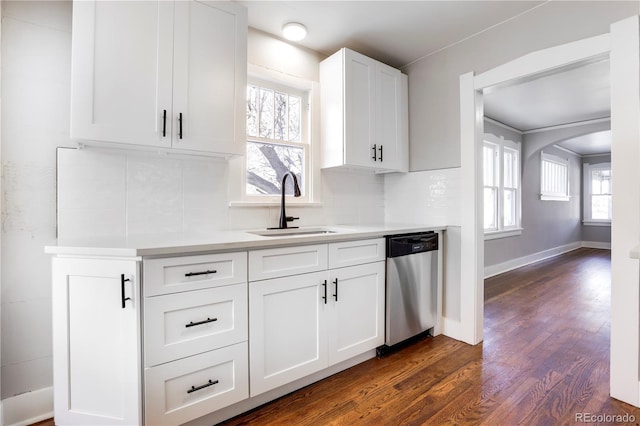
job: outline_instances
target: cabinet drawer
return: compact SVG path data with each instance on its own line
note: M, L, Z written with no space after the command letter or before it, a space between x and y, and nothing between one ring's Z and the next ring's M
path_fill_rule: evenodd
M329 244L329 267L330 269L380 261L385 260L385 238L374 239L342 242Z
M143 264L144 278L144 293L145 297L225 285L246 282L247 272L247 252L229 253L166 258L144 260Z
M246 341L235 345L154 367L145 370L145 424L150 426L182 424L242 400L248 398L248 351Z
M145 366L151 366L241 342L247 339L248 331L247 283L161 296L145 299Z
M318 271L327 269L328 259L326 244L317 245L299 246L271 249L258 250L249 252L249 280L252 281L268 279L305 273Z

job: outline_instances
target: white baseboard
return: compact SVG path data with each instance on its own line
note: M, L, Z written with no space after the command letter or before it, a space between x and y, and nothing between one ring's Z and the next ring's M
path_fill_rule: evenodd
M526 256L506 261L495 265L485 266L484 272L485 278L488 278L515 269L546 259L583 247L582 242L576 242L554 248L531 254Z
M586 241L582 241L582 247L600 249L611 249L611 243L609 242L600 242Z
M53 387L50 387L25 393L5 399L1 401L2 411L2 425L7 426L24 426L44 420L48 419L53 417Z

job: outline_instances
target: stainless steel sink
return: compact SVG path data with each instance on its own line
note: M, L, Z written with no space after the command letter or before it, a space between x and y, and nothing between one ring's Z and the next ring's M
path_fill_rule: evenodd
M321 227L319 228L298 228L276 229L271 229L255 231L248 231L248 233L261 236L270 237L297 236L300 235L315 235L332 234L340 232L340 231L334 229Z

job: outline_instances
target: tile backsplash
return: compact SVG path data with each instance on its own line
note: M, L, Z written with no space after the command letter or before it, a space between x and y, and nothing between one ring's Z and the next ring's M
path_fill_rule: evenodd
M57 158L57 210L58 238L97 237L173 232L204 233L220 230L262 228L276 225L279 217L279 206L259 207L229 207L229 165L225 160L206 157L177 157L146 153L92 149L75 149L59 148ZM382 223L385 218L385 176L360 171L333 169L321 172L321 205L309 207L287 206L287 213L302 218L295 224L299 226Z

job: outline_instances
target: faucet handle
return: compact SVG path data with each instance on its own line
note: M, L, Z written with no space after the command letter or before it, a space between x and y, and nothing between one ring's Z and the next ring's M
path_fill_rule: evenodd
M299 220L301 218L297 217L287 216L286 218L287 222L291 222L295 220Z

